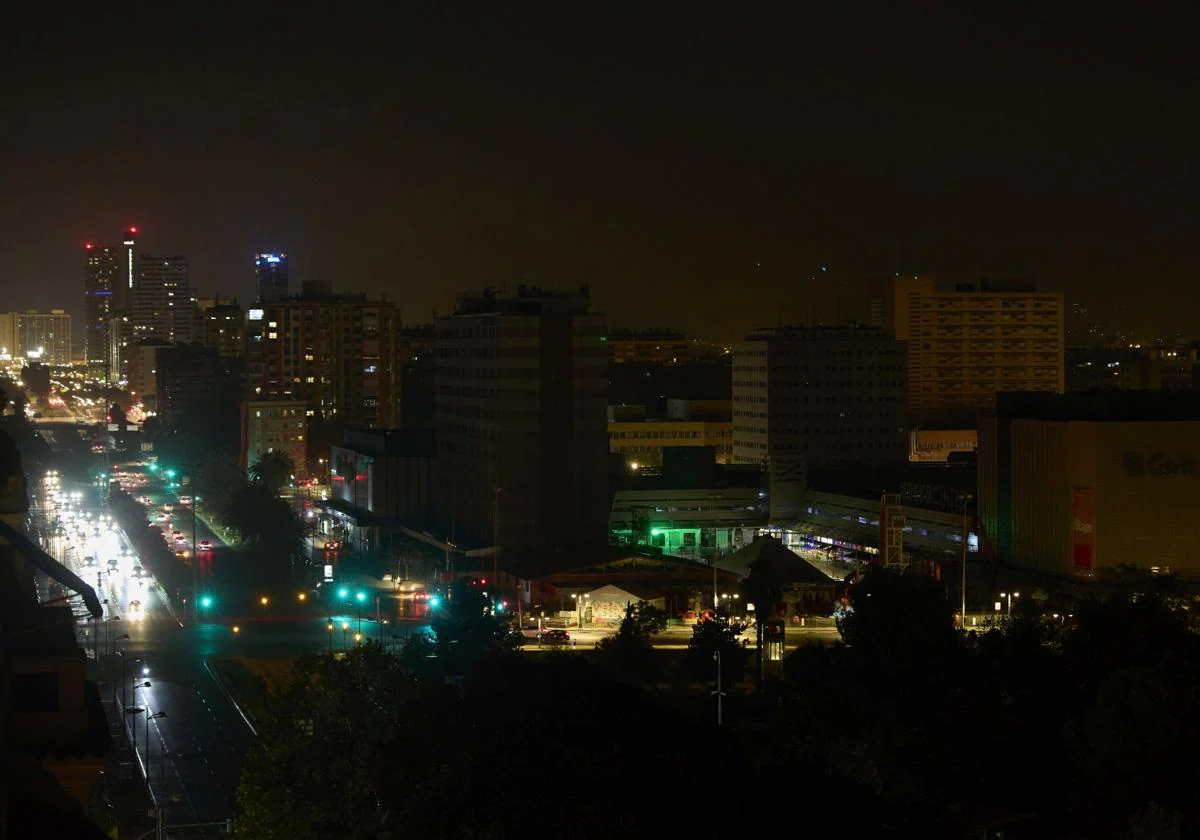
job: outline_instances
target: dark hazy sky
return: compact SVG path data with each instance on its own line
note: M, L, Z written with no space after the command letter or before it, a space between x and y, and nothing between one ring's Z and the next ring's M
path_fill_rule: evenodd
M1133 326L1200 332L1195 296L1199 249L1196 21L1131 3L1124 14L1072 4L805 4L787 14L751 4L598 3L490 4L455 12L444 2L372 4L137 3L52 4L10 0L0 6L0 277L6 307L82 306L82 241L114 239L123 225L137 223L145 251L187 254L200 292L250 296L252 255L259 248L290 253L294 283L316 272L340 290L387 294L413 323L450 309L457 291L530 279L553 287L586 283L616 325L672 324L701 334L731 334L784 318L836 318L838 295L807 280L821 263L841 286L842 315L863 314L861 279L901 269L953 278L1026 276Z

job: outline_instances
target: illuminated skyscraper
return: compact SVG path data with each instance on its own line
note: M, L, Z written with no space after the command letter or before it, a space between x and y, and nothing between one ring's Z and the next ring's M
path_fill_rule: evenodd
M255 256L256 298L261 301L276 301L287 297L289 289L288 278L288 262L286 254L276 254L260 253Z
M132 305L133 290L136 285L136 236L139 229L135 226L129 226L123 232L121 280L116 290L114 306L123 313Z
M122 252L120 248L108 246L98 246L90 242L85 245L86 258L85 271L85 323L84 342L85 360L94 372L109 377L113 372L108 369L109 323L115 311L113 296L124 281Z

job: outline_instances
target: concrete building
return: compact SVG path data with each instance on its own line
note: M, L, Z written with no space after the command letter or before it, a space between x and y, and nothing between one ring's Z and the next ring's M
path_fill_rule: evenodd
M1107 391L1075 394L1004 394L999 398L994 415L980 419L978 493L981 525L987 549L1002 565L1039 573L1048 579L1090 580L1097 569L1125 563L1176 573L1189 582L1200 582L1200 531L1194 527L1194 500L1200 485L1200 391Z
M220 394L222 401L232 392L240 391L242 371L239 361L219 357L215 351L193 345L177 345L158 349L155 359L156 397L158 415L167 426L174 425L184 412L211 410L214 394Z
M219 356L227 358L242 358L246 351L246 314L236 299L222 302L219 298L197 301L197 318L193 336L202 346L215 350Z
M606 339L613 364L639 363L673 365L691 361L691 342L684 334L669 330L656 329L643 331L617 330L610 331Z
M306 422L306 404L302 401L249 401L242 404L242 442L241 453L242 467L248 471L260 457L267 453L279 451L291 457L297 475L305 474L307 462Z
M710 563L717 557L729 554L748 544L767 521L768 506L761 469L756 465L718 465L694 448L666 450L666 462L661 468L643 468L628 472L615 480L613 498L609 514L609 540L616 545L655 547L668 554Z
M392 302L367 300L363 295L312 295L265 301L249 310L247 324L247 368L249 395L256 400L303 400L309 417L338 422L347 427L394 428L399 422L399 391L396 368L399 315Z
M863 327L815 328L791 326L758 330L734 346L733 381L733 463L769 465L774 482L782 473L795 473L798 479L809 469L903 463L908 452L903 403L907 378L904 346L879 329Z
M150 339L146 339L127 346L125 350L127 385L128 393L135 403L140 401L147 410L157 411L157 368L159 352L172 346L163 342Z
M711 447L715 463L728 464L732 458L732 421L721 422L698 420L648 420L625 422L610 419L608 424L609 452L620 456L628 467L635 469L642 467L660 467L663 462L663 449L673 447Z
M993 408L997 393L1011 391L1041 391L1061 393L1065 387L1064 360L1065 348L1064 303L1062 294L1037 292L1032 284L1006 284L987 281L959 285L940 291L933 277L905 276L895 278L881 309L885 327L898 339L908 343L908 402L913 422L933 422Z
M71 329L71 316L63 310L55 309L47 313L31 310L0 317L11 317L11 329L13 346L9 349L16 356L37 360L46 365L63 366L72 364Z
M260 253L255 255L255 279L256 299L261 302L277 301L289 296L288 261L287 254Z
M187 258L180 256L160 256L144 254L139 257L137 282L133 290L129 318L132 325L132 335L137 338L152 338L174 343L187 344L193 341L194 305L192 301Z
M498 540L506 566L568 562L567 553L605 544L608 458L606 423L608 351L604 342L605 316L590 311L586 287L574 294L521 286L512 294L487 289L479 296L460 300L455 314L435 322L436 350L435 424L437 439L440 506L457 542L490 545Z
M429 527L435 518L434 481L435 448L432 429L420 430L346 430L342 444L332 445L330 453L330 499L325 509L342 530L341 536L359 551L389 555L399 546L402 527L419 530Z

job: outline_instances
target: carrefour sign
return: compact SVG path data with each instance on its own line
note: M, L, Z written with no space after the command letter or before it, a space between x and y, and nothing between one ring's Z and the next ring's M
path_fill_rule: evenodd
M1131 477L1154 476L1194 476L1198 474L1198 459L1192 455L1174 455L1158 452L1145 456L1135 452L1127 452L1123 457L1124 472Z

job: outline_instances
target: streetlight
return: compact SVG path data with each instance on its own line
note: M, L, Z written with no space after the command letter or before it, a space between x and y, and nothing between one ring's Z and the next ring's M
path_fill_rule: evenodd
M267 606L269 603L269 597L265 595L260 597L260 604L263 606Z
M307 598L307 593L301 591L298 595L298 600L302 603L306 602Z
M1002 592L998 595L1003 599L1007 598L1007 616L1011 619L1012 605L1013 598L1020 598L1020 592L1012 592L1008 593ZM997 606L997 610L999 610L999 606Z
M145 718L145 750L146 754L145 771L146 780L148 789L150 788L150 770L149 763L150 759L149 746L149 720L167 718L167 713L160 711L153 714L147 714ZM160 763L165 759L160 753Z
M575 600L577 605L578 627L583 628L583 607L585 600L591 598L590 594L584 594L572 593L571 597Z
M346 651L347 647L347 634L349 627L349 622L343 622L341 627L343 634L343 651Z
M716 650L712 656L716 664L717 676L716 689L713 693L717 698L717 724L721 727L723 720L723 697L725 693L722 688L722 669L721 650Z
M126 686L128 682L128 677L126 673L127 656L124 651L120 652L122 663L122 691L121 698L122 708L126 709ZM140 658L135 658L132 662L136 665L145 661Z
M235 635L240 633L240 626L236 625L233 625L231 629L232 629L232 631Z
M331 619L327 625L327 629L329 634L328 638L329 646L329 652L332 653L332 636L334 628L334 624Z

